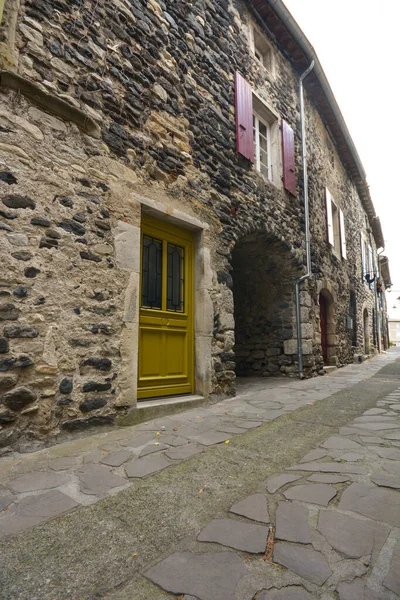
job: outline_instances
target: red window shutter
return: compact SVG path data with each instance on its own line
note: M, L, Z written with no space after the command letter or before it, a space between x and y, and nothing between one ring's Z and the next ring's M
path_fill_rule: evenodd
M294 133L293 129L282 119L282 140L283 162L283 180L285 189L289 191L292 195L296 196L296 186L295 163Z
M236 119L236 146L237 152L252 162L254 162L253 122L252 93L252 89L249 83L237 72L235 74L235 97Z

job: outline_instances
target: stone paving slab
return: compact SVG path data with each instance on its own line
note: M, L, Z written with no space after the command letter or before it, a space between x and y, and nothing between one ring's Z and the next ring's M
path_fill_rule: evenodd
M320 505L327 506L331 499L337 494L337 490L332 486L327 484L318 483L314 484L309 484L293 486L284 492L283 495L290 500L296 500Z
M311 463L299 464L288 468L288 470L298 470L319 472L332 473L366 474L368 470L364 467L345 464L339 463L328 463L330 462L319 463L313 462L315 463Z
M106 454L106 453L100 450L95 450L83 456L83 462L84 464L93 463L98 463Z
M396 527L400 527L400 507L399 494L393 490L379 488L365 484L352 483L343 493L339 505L340 509L358 513L370 518L387 523Z
M275 535L276 539L304 544L309 544L312 542L310 532L308 521L308 512L305 507L289 502L280 502L277 507L275 521L276 519L276 530Z
M66 470L68 470L74 468L77 464L77 458L75 457L62 457L53 460L49 462L49 468L55 471Z
M349 453L351 452L340 455L336 460L341 461L352 462L356 462L363 459L365 457L361 454L357 453Z
M346 449L352 449L359 448L360 444L352 440L348 439L344 437L336 436L332 436L322 444L322 448L343 450Z
M234 553L226 552L206 554L175 553L145 573L147 578L169 592L176 594L188 594L200 600L235 600L235 592L237 584L247 571L243 561Z
M229 437L226 433L216 432L210 432L202 434L197 436L193 436L193 439L202 445L206 446L210 446L215 444L222 443L229 439Z
M152 440L154 440L155 436L153 432L149 433L142 433L137 434L131 438L129 438L120 442L120 445L126 447L131 447L133 448L142 446Z
M271 493L275 493L279 489L285 485L292 482L296 481L302 478L301 475L281 474L270 478L267 482L267 490Z
M400 450L398 450L394 448L375 448L374 450L380 457L396 461L400 461Z
M125 479L111 472L108 467L95 464L88 464L78 471L78 475L80 482L80 491L85 494L90 495L101 495L116 487L124 486L127 483Z
M326 560L322 554L312 549L301 546L298 546L286 543L278 542L274 546L273 558L275 562L284 566L305 579L314 583L320 586L329 578L332 573Z
M204 452L204 448L194 443L184 445L174 448L170 449L164 454L169 458L177 460L184 460L191 457Z
M322 511L319 513L318 530L335 550L348 558L360 558L372 554L375 544L382 545L382 540L385 541L389 532L389 528L375 522L355 517L335 511Z
M115 452L104 457L100 460L102 464L113 467L119 467L130 458L132 457L132 452L128 451L121 450L116 452Z
M311 476L307 478L307 481L322 483L330 484L343 483L351 480L351 478L349 477L337 475L333 475L321 473L316 473Z
M374 474L370 476L372 482L379 486L392 488L396 489L400 489L400 475L399 477L381 474Z
M4 510L7 507L13 502L14 498L15 497L10 494L4 494L0 495L0 512Z
M171 465L164 457L165 456L159 455L161 456L150 456L142 458L136 459L126 464L125 469L126 474L130 478L142 478L154 473L158 472Z
M393 461L391 462L386 462L382 464L384 470L391 474L396 475L400 475L400 462L397 462Z
M65 475L56 473L40 472L28 473L10 482L9 487L16 492L28 492L56 488L68 482L69 478Z
M266 523L270 522L266 497L262 494L254 494L234 504L229 510L230 512L259 522Z
M142 457L155 453L160 452L169 448L169 446L160 442L156 441L156 442L150 444L144 447L139 456Z
M247 523L230 519L215 519L208 524L200 533L197 539L202 542L213 542L239 550L252 553L264 553L266 548L268 533L268 528L264 526Z
M388 573L383 581L383 585L390 590L396 594L400 596L400 540L396 546L393 553L391 565Z
M360 579L356 579L351 583L342 583L338 585L339 600L365 600L365 580Z
M23 498L20 501L10 513L0 517L0 536L7 535L18 532L48 520L62 514L79 505L74 500L57 490L50 490L42 494Z

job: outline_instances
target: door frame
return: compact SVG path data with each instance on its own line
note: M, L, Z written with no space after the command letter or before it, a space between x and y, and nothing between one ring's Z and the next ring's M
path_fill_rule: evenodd
M211 264L210 238L208 233L209 227L208 223L202 222L198 217L171 206L170 199L165 199L165 203L131 192L132 206L136 206L134 223L123 221L118 222L115 238L116 264L118 268L129 272L125 290L122 331L121 336L121 365L119 378L117 406L134 408L137 404L138 384L138 351L139 329L141 228L142 216L149 216L180 228L189 230L193 233L194 250L194 393L206 397L212 392L212 346L214 319L214 309L210 292L213 288L213 272Z

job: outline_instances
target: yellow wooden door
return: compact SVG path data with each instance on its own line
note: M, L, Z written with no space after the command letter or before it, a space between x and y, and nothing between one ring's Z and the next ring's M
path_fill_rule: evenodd
M193 238L191 232L144 215L142 222L141 251L141 272L139 334L138 399L193 392L194 354L193 325Z

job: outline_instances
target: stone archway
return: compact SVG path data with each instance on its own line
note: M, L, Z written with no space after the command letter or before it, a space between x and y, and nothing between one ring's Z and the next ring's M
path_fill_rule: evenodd
M319 298L320 320L321 343L321 347L324 364L329 365L336 364L337 360L336 351L336 328L335 305L333 294L327 287L320 290Z
M294 284L300 272L297 258L289 246L274 236L266 232L256 232L247 235L237 243L232 253L235 330L235 347L236 375L241 376L272 376L295 373L294 357L284 353L284 341L292 339L295 331Z
M364 307L363 314L363 322L364 344L364 354L369 355L370 353L370 329L369 318L368 309Z

